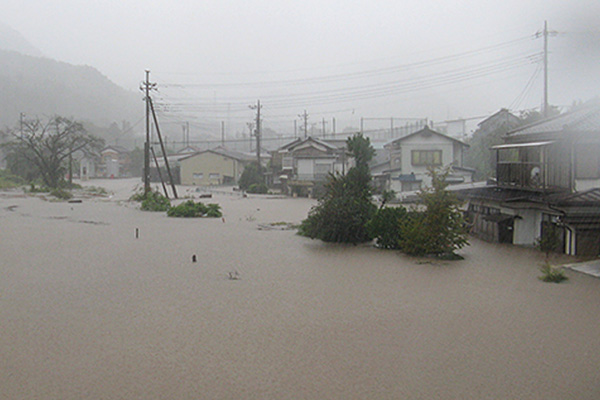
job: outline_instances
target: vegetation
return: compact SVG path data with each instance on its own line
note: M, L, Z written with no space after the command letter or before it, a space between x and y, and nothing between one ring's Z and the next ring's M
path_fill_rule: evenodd
M253 183L248 187L247 192L253 194L264 194L268 193L268 188L266 184L264 183Z
M18 176L13 174L7 170L0 170L0 189L14 188L21 186L25 184L25 180Z
M139 193L132 196L132 200L141 201L141 210L148 211L160 212L164 211L168 211L171 207L170 200L164 196L160 193L155 191L150 191L144 195L142 192L141 196Z
M84 151L99 150L103 144L101 140L87 133L80 123L61 117L54 117L45 122L38 120L23 121L22 128L19 132L11 131L5 134L13 139L3 145L8 151L7 161L11 172L29 180L39 177L47 187L54 189L64 186L64 178L66 171L66 163L71 155L78 151Z
M369 139L364 137L360 133L347 140L347 146L356 161L356 166L350 169L346 175L331 175L325 186L325 192L318 205L312 208L308 216L300 225L299 234L312 238L316 238L328 242L360 243L372 239L366 225L375 213L376 207L371 200L370 174L368 164L374 153Z
M419 194L420 199L425 208L423 212L410 213L401 225L400 246L401 250L408 254L417 255L423 255L428 254L442 256L451 254L468 244L467 235L467 229L461 212L458 208L459 202L453 193L446 190L447 185L446 180L449 170L436 171L432 169L429 173L432 179L431 187L423 189Z
M542 236L537 239L535 245L539 250L545 253L546 260L548 260L551 252L556 252L560 251L560 247L562 243L559 236L560 230L556 225L548 223L544 223L544 228Z
M256 161L247 165L244 169L238 183L241 190L250 191L250 189L254 184L254 190L260 190L264 187L266 188L263 177L265 171L264 167L258 165ZM255 192L250 193L262 193L259 191Z
M568 277L564 274L563 270L553 267L547 262L545 262L540 269L542 276L537 277L544 282L559 283L563 281L568 280Z
M401 225L404 219L407 218L407 210L403 207L383 207L376 211L374 216L369 222L367 226L370 236L375 238L376 246L382 249L399 249L401 245L399 245L401 234Z
M448 170L439 171L431 170L432 186L421 191L419 195L425 211L409 211L401 207L381 207L376 213L368 225L371 236L375 238L377 247L384 249L397 249L411 255L433 255L446 259L462 258L454 252L468 244L467 233L462 214L458 208L459 203L454 195L446 190L447 185L445 181L448 174Z
M50 191L50 195L62 200L68 200L72 198L73 196L70 192L61 188L55 188Z
M203 217L207 217L218 218L222 216L221 210L219 204L209 204L205 205L200 202L197 203L192 200L189 200L177 206L172 207L167 211L167 215L171 217L183 217L188 218Z

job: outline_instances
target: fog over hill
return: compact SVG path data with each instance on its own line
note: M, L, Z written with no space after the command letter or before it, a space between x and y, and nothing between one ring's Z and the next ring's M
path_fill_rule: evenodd
M88 121L100 126L105 126L115 122L120 123L125 120L131 122L139 118L143 111L142 95L124 89L114 83L96 69L89 66L77 66L43 57L41 52L33 46L19 32L0 24L0 127L14 127L18 123L21 112L30 118L58 115L69 117L82 121Z

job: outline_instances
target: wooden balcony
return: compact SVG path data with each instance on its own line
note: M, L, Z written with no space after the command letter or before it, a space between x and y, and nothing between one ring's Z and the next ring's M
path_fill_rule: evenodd
M498 185L526 189L545 191L568 190L572 190L570 165L566 163L517 162L508 162L498 161L496 173Z

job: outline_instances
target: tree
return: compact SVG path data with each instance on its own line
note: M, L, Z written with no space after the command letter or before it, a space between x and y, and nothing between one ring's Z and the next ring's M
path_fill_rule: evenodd
M319 239L328 242L360 243L370 240L371 236L367 224L374 214L376 207L371 200L370 174L368 164L374 153L373 149L368 138L364 138L361 134L357 134L347 140L348 151L352 153L356 161L356 166L352 167L346 175L330 175L329 179L325 186L325 194L319 201L318 205L312 208L308 216L301 224L299 231L301 235Z
M429 173L432 178L432 186L422 190L419 194L420 199L426 211L409 213L402 222L400 230L400 249L408 254L419 255L429 254L438 255L446 255L451 254L468 244L467 231L462 214L458 207L460 203L452 192L446 191L447 185L446 179L449 173L449 169L438 171L431 169Z
M354 157L356 166L360 168L368 167L368 164L375 155L375 151L370 142L370 138L362 136L362 133L358 133L353 136L348 138L346 142L348 150L352 155Z
M263 175L264 177L265 168L261 166L259 168L258 162L254 161L247 165L246 165L238 182L239 187L243 190L247 190L253 185L264 185Z
M22 128L19 132L13 131L8 132L12 139L4 145L8 151L9 157L13 162L12 166L28 166L34 169L47 187L52 188L58 188L64 181L64 176L66 172L66 164L70 156L77 151L88 151L99 150L103 143L100 139L88 134L80 123L61 117L54 117L45 122L38 120L24 121ZM12 171L20 175L24 171Z

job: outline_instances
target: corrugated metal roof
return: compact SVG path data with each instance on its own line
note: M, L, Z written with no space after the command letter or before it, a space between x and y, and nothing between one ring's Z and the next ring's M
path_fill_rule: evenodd
M600 131L600 101L593 101L570 112L546 119L512 131L508 133L508 138L513 137L532 134L549 133L555 133L564 131L579 132Z
M538 147L548 145L553 143L556 141L541 141L539 142L533 142L521 143L513 144L495 145L490 148L496 150L517 148L526 147Z

